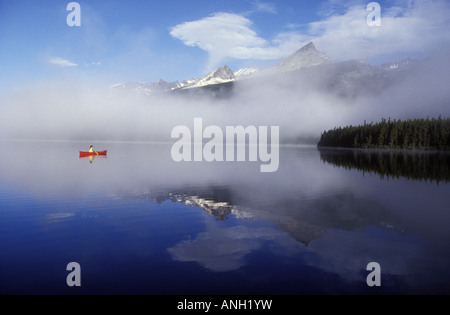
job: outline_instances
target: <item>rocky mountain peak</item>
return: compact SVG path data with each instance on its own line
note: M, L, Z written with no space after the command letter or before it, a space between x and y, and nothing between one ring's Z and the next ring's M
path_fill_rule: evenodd
M317 50L313 42L310 42L310 43L299 49L298 52L311 51L316 51L317 53Z
M226 65L220 67L209 74L203 79L207 80L215 78L219 78L225 80L233 80L234 78L234 74L232 70Z
M311 42L303 47L274 66L270 68L270 72L284 72L289 71L298 70L302 68L314 66L330 62L329 57L325 54L318 51L315 46L313 42Z
M226 65L223 66L218 68L199 80L193 85L190 87L199 87L213 84L217 84L229 82L236 80L233 71Z

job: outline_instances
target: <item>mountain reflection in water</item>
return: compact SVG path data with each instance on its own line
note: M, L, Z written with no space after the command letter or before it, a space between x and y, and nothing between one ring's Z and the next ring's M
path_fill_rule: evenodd
M245 191L243 187L218 187L198 188L186 187L179 190L157 190L131 197L139 200L148 199L161 203L168 200L203 209L218 220L226 220L228 215L232 215L238 218L250 220L258 218L269 221L280 229L286 232L297 241L306 245L318 238L328 229L337 229L351 231L361 231L368 226L391 229L400 233L403 231L400 220L381 205L374 201L368 203L365 199L361 200L349 191L335 193L324 198L305 199L300 202L295 195L285 195L283 199L279 200L279 196L272 196L272 202L266 202L262 205L258 203L250 196L241 195L237 191Z

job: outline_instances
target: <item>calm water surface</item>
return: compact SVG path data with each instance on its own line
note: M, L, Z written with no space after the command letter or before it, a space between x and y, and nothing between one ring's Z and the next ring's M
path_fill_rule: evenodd
M283 147L280 152L280 167L278 173L259 173L260 163L174 163L170 155L171 144L119 143L93 143L97 150L108 149L108 158L78 159L78 150L86 150L91 143L63 142L2 142L0 154L0 294L135 294L450 294L450 199L449 156L444 154L405 152L318 150L314 147ZM81 267L81 288L71 288L66 285L67 265L77 261ZM372 261L381 265L381 287L368 288L366 267Z

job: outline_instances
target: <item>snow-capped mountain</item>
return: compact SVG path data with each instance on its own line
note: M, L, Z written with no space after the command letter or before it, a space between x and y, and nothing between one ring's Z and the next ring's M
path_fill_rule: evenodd
M184 80L181 82L176 81L174 82L167 82L162 79L156 82L151 83L137 82L131 82L116 84L110 87L116 91L132 91L143 94L149 95L158 92L164 92L181 89L197 88L212 85L230 82L250 77L253 73L254 74L261 70L258 68L247 68L239 70L234 73L228 66L224 65L208 74L202 78L195 78ZM234 74L237 73L237 76Z
M307 67L318 65L329 62L329 58L324 54L316 50L315 45L311 42L293 54L284 59L274 66L268 69L262 69L254 67L247 67L234 72L226 65L222 66L208 74L202 78L196 78L185 80L181 82L167 82L162 79L156 82L151 83L137 82L130 82L117 84L110 87L114 90L118 90L127 91L131 90L139 93L150 94L157 92L165 92L180 89L185 89L196 88L225 83L237 81L250 78L260 74L264 75L269 74L297 70Z
M311 42L294 53L281 61L272 67L268 69L263 71L263 73L276 73L297 70L304 68L323 64L330 63L329 57L325 54L318 51L315 46L313 42Z
M213 71L193 84L182 88L194 88L223 83L235 81L235 76L233 72L229 67L225 65Z
M249 67L238 70L234 72L226 65L225 65L208 74L204 77L200 79L194 79L182 81L180 84L181 88L195 88L199 87L230 82L237 81L249 78L255 74L260 72L263 69L254 67Z
M376 93L390 84L400 75L405 75L417 62L410 59L406 59L400 62L388 63L378 66L371 65L366 60L352 60L335 63L331 61L327 55L317 50L315 44L311 42L271 67L266 69L251 67L238 70L234 72L226 65L220 67L201 78L195 78L178 82L167 82L162 80L152 83L133 82L118 84L111 87L115 90L132 91L147 95L158 92L171 92L193 90L195 95L211 94L225 96L233 89L232 85L226 83L245 81L250 84L273 83L284 85L294 89L308 89L314 85L318 89L333 93L339 96L354 97L362 93Z

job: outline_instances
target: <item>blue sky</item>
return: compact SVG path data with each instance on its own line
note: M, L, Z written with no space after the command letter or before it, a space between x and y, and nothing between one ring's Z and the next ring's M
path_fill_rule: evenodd
M161 78L167 81L181 80L202 76L220 65L227 64L233 70L248 66L267 67L313 40L318 49L328 54L332 60L366 59L373 63L392 61L408 57L425 58L434 51L447 47L450 41L448 16L450 12L448 1L393 0L380 1L382 26L370 28L366 22L368 1L355 0L351 1L332 0L318 1L285 0L280 1L246 0L153 1L131 0L99 0L77 1L81 8L81 26L69 27L65 21L70 12L65 9L70 1L52 0L41 1L31 0L0 1L0 81L3 91L12 89L38 81L65 80L79 80L102 84L112 84L127 81L153 82Z

